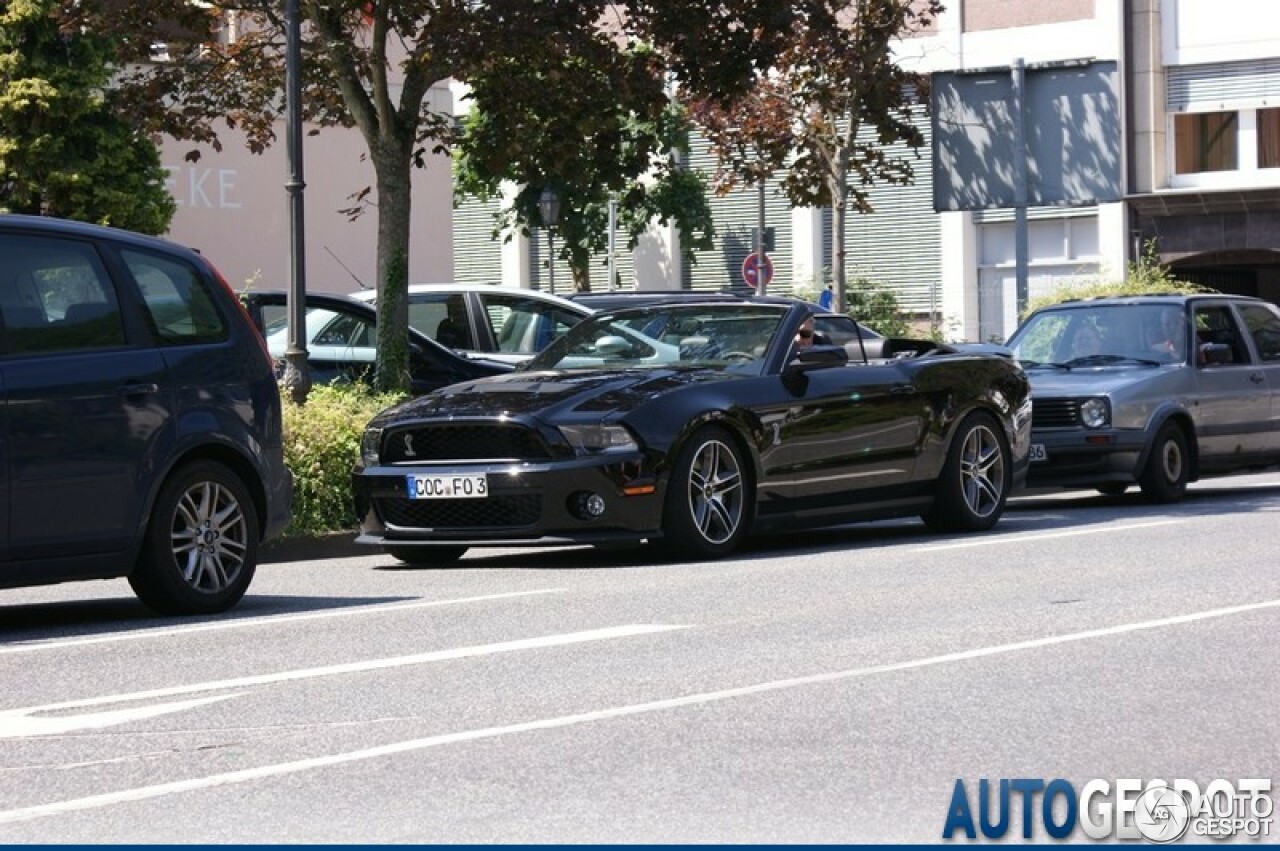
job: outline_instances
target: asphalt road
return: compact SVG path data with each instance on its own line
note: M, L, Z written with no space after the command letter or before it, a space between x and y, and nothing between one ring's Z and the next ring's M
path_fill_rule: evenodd
M1065 778L1077 788L1095 778L1271 778L1280 764L1280 569L1276 553L1280 473L1199 483L1185 502L1169 508L1082 493L1020 497L993 533L935 537L914 521L873 524L760 540L739 557L714 563L648 564L645 551L604 553L588 549L473 551L453 570L413 570L334 541L332 557L264 563L246 601L225 617L189 620L150 618L118 581L0 592L0 843L939 842L958 778L975 791L980 778ZM1014 812L1010 839L1021 840L1021 811Z

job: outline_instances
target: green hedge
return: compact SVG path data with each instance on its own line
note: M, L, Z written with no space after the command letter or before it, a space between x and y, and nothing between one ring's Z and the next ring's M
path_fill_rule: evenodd
M398 394L378 394L361 384L330 384L313 387L304 405L295 404L283 391L285 460L294 478L294 515L286 534L299 536L353 530L359 525L353 505L350 483L351 471L358 461L361 436L365 425L375 414L404 398Z

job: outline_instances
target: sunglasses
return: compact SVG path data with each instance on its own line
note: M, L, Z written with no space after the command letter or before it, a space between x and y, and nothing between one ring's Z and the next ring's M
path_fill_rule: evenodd
M813 337L815 333L811 330L805 329L800 329L798 332L798 336L803 339L809 339Z

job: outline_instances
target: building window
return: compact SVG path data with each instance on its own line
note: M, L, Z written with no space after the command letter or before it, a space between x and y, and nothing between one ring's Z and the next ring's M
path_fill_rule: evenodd
M1174 117L1175 142L1175 172L1179 174L1236 170L1238 166L1237 153L1237 139L1239 127L1238 113L1234 112L1181 114Z
M1259 168L1280 168L1280 109L1271 108L1257 110L1257 156Z

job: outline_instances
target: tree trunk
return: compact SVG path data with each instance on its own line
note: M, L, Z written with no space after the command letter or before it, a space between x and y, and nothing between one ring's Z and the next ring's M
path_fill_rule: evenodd
M411 157L407 146L391 144L374 148L372 159L377 189L377 338L375 386L380 392L408 391L410 387L408 337L408 279L411 213Z

